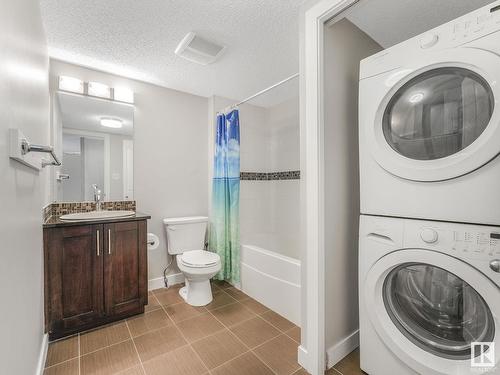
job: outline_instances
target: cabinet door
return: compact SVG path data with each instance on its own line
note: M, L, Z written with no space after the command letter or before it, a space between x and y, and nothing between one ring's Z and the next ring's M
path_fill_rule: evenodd
M147 251L146 244L147 238L145 221L133 221L108 224L104 225L104 233L106 246L104 272L105 305L106 315L122 315L134 312L142 312L147 300Z
M103 275L103 234L101 225L86 225L80 226L46 229L44 233L45 239L45 257L46 313L48 325L48 330L56 335L60 332L67 332L95 321L103 315L103 285L102 281Z

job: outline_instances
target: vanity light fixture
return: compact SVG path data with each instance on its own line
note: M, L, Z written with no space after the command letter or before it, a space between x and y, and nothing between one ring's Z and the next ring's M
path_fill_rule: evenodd
M122 128L123 124L123 121L119 119L103 117L103 118L100 119L100 122L101 126L112 128Z
M120 87L114 88L102 83L93 81L86 83L79 79L68 76L59 76L59 88L60 90L74 93L116 101L129 104L134 104L134 92L126 87Z
M114 93L113 98L114 100L132 104L134 103L134 95L133 91L127 88L123 87L118 87L113 89Z
M88 85L88 95L102 98L111 99L111 92L110 87L104 84L97 82L89 82Z
M84 83L83 81L73 77L65 76L60 76L59 79L59 88L60 90L72 92L80 94L84 94Z

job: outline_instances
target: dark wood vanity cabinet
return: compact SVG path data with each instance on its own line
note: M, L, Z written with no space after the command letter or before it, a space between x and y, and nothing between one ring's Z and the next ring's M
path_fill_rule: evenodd
M97 224L85 224L44 228L44 241L45 309L46 329L51 340L143 312L147 299L147 220L135 220Z

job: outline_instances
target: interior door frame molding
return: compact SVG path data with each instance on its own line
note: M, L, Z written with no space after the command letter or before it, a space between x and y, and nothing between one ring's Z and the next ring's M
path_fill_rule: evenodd
M302 187L306 190L302 195L305 221L304 226L305 247L301 257L305 264L305 271L302 275L302 288L306 289L301 302L306 305L303 310L301 326L303 331L302 341L298 351L299 363L313 375L323 374L326 368L325 331L325 270L324 266L325 252L324 235L325 231L324 214L324 129L324 92L323 83L324 75L323 58L324 25L339 17L347 10L361 0L321 0L305 12L305 37L303 66L301 66L302 86L300 91L302 106L305 112L301 119L301 139L304 160L300 163L304 166L305 174L305 183Z
M104 200L109 200L110 192L110 135L105 133L86 131L77 129L69 128L63 128L62 134L78 135L87 138L103 140L104 142L104 187L103 187L105 198Z

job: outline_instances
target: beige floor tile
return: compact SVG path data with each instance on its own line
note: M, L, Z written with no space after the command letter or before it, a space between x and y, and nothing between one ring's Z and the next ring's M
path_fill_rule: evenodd
M155 330L172 324L172 322L164 311L161 308L160 310L156 310L146 314L142 314L138 316L128 319L127 322L128 326L133 337L139 336L152 330Z
M139 360L131 339L125 342L114 345L83 356L81 358L81 375L106 375L115 374L140 364Z
M262 314L270 310L265 306L257 301L251 298L239 301L246 307L252 311L257 314Z
M273 375L273 372L261 361L251 352L247 352L241 356L231 361L226 363L210 372L214 375Z
M277 375L289 375L298 370L300 367L297 361L297 343L287 336L285 335L281 335L276 338L254 349L254 351L258 357L274 371Z
M185 346L175 350L166 354L156 357L149 361L142 363L146 371L147 375L198 375L207 373L207 369L202 363L197 356L189 346Z
M334 368L344 375L361 375L365 373L360 369L360 355L359 348L358 348L352 352L335 365Z
M343 374L339 372L339 371L334 368L331 368L326 371L325 370L325 375L343 375ZM345 374L348 375L352 375L350 374Z
M225 292L235 299L239 301L244 300L250 298L249 296L244 293L240 290L236 288L231 286L231 287L224 289L224 293Z
M157 356L168 352L178 348L187 344L187 343L174 325L170 325L161 329L149 332L143 335L133 338L140 357L143 362L151 359Z
M237 338L228 331L225 330L207 337L192 344L193 348L197 353L208 368L212 369L223 364L248 350Z
M223 289L228 288L233 286L226 281L223 281L211 279L211 284L216 286L216 287L220 289Z
M253 348L281 334L281 332L259 317L256 317L251 319L237 325L231 327L231 331L245 344L249 347Z
M235 303L210 311L214 316L226 326L229 327L249 319L256 315L241 304L239 303Z
M297 326L293 328L285 332L285 333L295 341L300 344L301 340L301 329Z
M237 302L237 301L222 290L218 290L213 292L213 299L211 303L206 306L205 307L209 310L211 310Z
M78 359L73 359L45 369L43 373L43 375L79 375L79 366Z
M277 328L284 332L296 327L295 324L294 324L275 312L271 310L270 310L260 315L264 318L264 319L273 325Z
M150 312L158 309L162 307L161 306L158 300L154 294L154 293L150 291L148 294L148 303L145 307L145 312Z
M142 368L142 365L139 365L134 367L123 371L115 375L145 375L145 374Z
M167 306L165 309L171 319L175 322L180 322L180 321L195 317L207 312L207 310L203 307L198 307L192 306L184 302L180 302L182 303Z
M161 305L166 306L182 302L184 302L183 298L179 295L179 293L180 285L175 285L167 289L165 288L153 292Z
M78 357L78 336L72 336L72 337L56 341L49 344L45 366L48 367L68 360L73 358Z
M190 342L203 338L226 328L215 318L209 313L206 313L199 316L177 323L177 326L185 337Z
M293 375L310 375L305 369L301 368L300 369L293 373Z
M130 339L129 331L125 322L120 322L118 323L112 324L80 335L80 355L86 354L99 349Z

